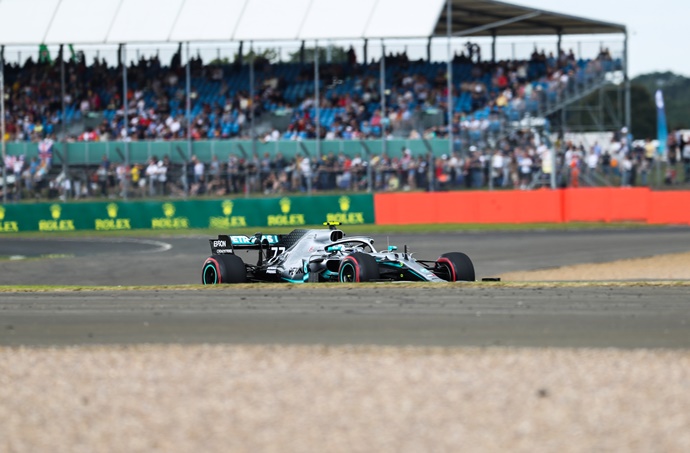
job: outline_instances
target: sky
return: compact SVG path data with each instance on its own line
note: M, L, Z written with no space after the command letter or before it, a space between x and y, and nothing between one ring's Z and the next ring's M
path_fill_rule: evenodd
M594 19L626 25L628 29L629 43L630 72L633 77L644 73L670 71L690 77L690 53L687 46L690 36L688 25L690 21L690 0L657 0L653 1L637 0L576 0L564 1L542 0L503 0L510 3Z

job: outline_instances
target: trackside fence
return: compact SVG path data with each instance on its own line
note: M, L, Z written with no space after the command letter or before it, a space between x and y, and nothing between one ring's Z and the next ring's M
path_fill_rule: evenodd
M368 224L395 225L453 223L514 223L613 222L635 222L653 224L677 224L690 225L690 191L655 191L645 188L580 188L576 189L521 191L494 191L431 192L299 196L295 197L218 199L167 201L129 201L48 203L24 203L0 205L0 233L37 232L152 230L181 230L199 228L228 232L241 227L297 228L307 225L319 225L326 221L335 221L352 226Z

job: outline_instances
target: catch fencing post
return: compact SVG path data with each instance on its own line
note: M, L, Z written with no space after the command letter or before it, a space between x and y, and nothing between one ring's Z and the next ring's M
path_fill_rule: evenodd
M127 94L128 90L127 69L126 47L125 44L121 44L122 54L123 80L123 107L124 129L123 143L124 149L124 161L125 171L127 171L129 164L129 160L128 125L129 121L128 116L128 103ZM127 201L129 188L128 183L127 174L125 174L123 180L124 188L123 199Z
M186 49L187 53L186 70L186 106L187 128L187 154L184 159L183 170L184 174L183 181L183 187L185 196L189 196L189 192L187 176L187 162L191 159L192 151L192 143L191 130L192 126L191 107L191 71L190 62L191 58L189 41L187 42Z

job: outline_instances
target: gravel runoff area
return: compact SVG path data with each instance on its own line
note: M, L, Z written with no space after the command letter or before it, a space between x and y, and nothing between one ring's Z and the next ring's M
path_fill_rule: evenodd
M366 452L397 451L641 451L690 452L690 352L667 351L458 349L195 346L138 346L126 348L0 349L0 450L14 452L86 452L293 451Z
M604 263L581 264L556 268L521 272L512 272L499 275L505 281L604 281L627 280L690 280L690 252L673 254L661 255L650 257L621 260Z
M653 350L527 349L481 349L258 346L144 346L35 349L0 347L0 450L12 452L184 452L197 451L298 452L547 451L595 451L690 452L690 352Z
M569 451L690 452L690 350L447 348L335 347L199 345L141 345L128 347L0 348L0 451L17 452L187 452L191 451L276 452L381 452L464 451L501 452ZM690 279L690 253L501 275L504 280L577 280Z

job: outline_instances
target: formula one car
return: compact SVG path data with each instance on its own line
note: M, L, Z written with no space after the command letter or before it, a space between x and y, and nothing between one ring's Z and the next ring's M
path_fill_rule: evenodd
M466 254L457 252L444 253L435 261L415 260L405 244L402 254L395 246L388 246L386 251L377 251L374 246L374 239L367 237L348 237L338 228L338 222L327 222L325 229L296 229L287 234L267 234L257 233L253 237L220 235L215 239L209 240L212 253L205 261L202 267L202 284L211 284L256 282L260 281L301 283L308 282L364 282L387 281L421 281L436 282L475 281L474 265ZM259 252L256 264L245 263L238 253L251 250Z

